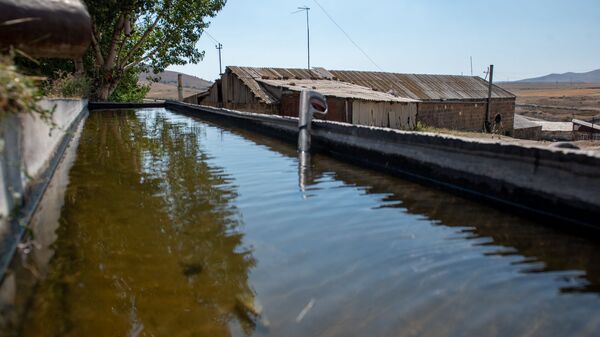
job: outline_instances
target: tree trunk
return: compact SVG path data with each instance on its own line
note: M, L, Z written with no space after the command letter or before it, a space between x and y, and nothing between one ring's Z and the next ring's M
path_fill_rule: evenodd
M117 83L114 83L106 81L102 81L96 88L95 93L95 100L102 102L108 101L109 97L111 96L115 89Z
M79 58L74 59L75 71L76 74L79 75L83 75L85 72L83 60L80 56Z

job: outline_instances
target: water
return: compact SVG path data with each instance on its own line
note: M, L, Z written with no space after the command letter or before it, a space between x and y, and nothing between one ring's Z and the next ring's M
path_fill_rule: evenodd
M146 110L92 113L86 122L69 179L50 264L36 292L20 332L22 336L596 336L600 335L600 245L584 238L573 237L477 203L373 171L358 168L319 155L312 158L312 173L302 179L304 185L301 189L295 147L230 127L219 126L159 109Z

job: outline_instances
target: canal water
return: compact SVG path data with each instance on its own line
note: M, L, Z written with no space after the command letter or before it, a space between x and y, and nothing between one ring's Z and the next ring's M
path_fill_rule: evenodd
M584 238L571 236L483 205L381 173L352 166L320 155L312 157L311 171L301 176L294 146L226 125L217 125L162 109L92 112L85 123L65 191L51 253L19 332L23 336L486 336L599 336L600 328L600 245Z

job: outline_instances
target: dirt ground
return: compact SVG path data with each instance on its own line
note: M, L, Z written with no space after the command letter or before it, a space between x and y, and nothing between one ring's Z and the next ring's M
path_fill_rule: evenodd
M595 118L600 122L600 83L504 83L499 85L517 96L517 106L516 113L549 121L569 121L574 118L589 121Z
M178 97L177 86L160 83L151 83L151 90L146 96L147 99L177 99ZM184 97L190 96L200 92L200 90L188 88L184 88L184 94L183 92ZM151 82L146 82L143 84L150 83Z

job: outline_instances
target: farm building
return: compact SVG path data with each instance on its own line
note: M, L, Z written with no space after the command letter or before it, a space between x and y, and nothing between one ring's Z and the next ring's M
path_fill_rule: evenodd
M486 112L489 86L487 82L480 77L470 76L440 75L403 74L376 72L352 71L331 71L335 78L341 81L366 86L382 92L390 92L397 96L410 98L418 100L417 109L417 120L428 126L467 131L481 131L484 125ZM492 102L490 118L493 122L499 114L503 133L512 134L516 96L505 90L495 85L492 88Z
M210 92L186 98L186 102L231 109L288 116L298 116L299 92L303 89L312 89L320 92L328 98L329 113L324 119L363 125L390 127L400 129L413 129L418 121L428 126L460 130L479 131L483 129L487 105L488 83L478 77L435 75L410 75L387 73L347 71L329 71L323 68L303 69L228 67L222 77L210 88ZM503 133L512 134L515 105L515 96L494 85L492 92L492 111L490 119L501 121Z
M573 127L574 140L600 140L600 126L596 123L592 123L576 119L572 119Z

